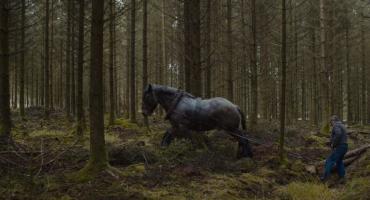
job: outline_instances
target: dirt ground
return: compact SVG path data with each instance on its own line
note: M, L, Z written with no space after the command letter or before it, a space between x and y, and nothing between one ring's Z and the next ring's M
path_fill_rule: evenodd
M236 159L237 143L224 133L216 131L207 133L210 144L207 148L193 145L191 141L184 139L176 139L167 149L159 146L164 131L169 124L159 118L151 119L151 131L122 119L117 119L115 125L106 127L106 143L111 167L120 170L118 174L103 172L93 179L79 180L75 178L78 172L87 162L89 154L89 141L88 130L82 140L77 140L74 130L74 123L65 119L64 115L57 111L53 112L49 120L44 120L40 109L32 108L27 111L28 115L26 120L21 120L15 112L13 116L14 124L13 134L15 143L6 150L0 152L0 199L169 199L353 199L370 199L370 149L347 169L347 180L345 184L336 184L336 174L325 184L320 183L317 174L310 174L305 170L305 166L324 159L331 150L325 145L330 135L321 135L308 122L297 121L295 126L287 126L287 159L285 165L280 165L277 159L278 122L260 122L260 128L249 135L262 144L253 144L254 159ZM351 125L349 146L350 150L370 142L370 126L359 126Z

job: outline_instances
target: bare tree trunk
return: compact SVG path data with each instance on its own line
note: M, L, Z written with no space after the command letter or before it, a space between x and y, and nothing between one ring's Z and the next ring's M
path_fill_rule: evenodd
M135 40L136 14L136 9L135 0L131 0L131 5L130 3L131 9L131 47L130 58L131 56L130 63L131 63L130 68L130 117L130 121L135 123L136 121L136 92L135 63L136 59L135 54Z
M280 128L279 155L281 163L284 159L284 149L285 129L285 103L286 93L285 95L286 87L286 64L287 66L286 59L286 1L282 0L282 45L281 52L282 72L281 92L280 111Z
M321 115L321 131L323 132L327 132L329 128L328 122L330 113L329 91L329 81L328 77L329 73L328 68L326 65L326 49L325 45L326 43L326 39L325 34L326 36L325 15L325 0L320 0L320 50L321 72L321 93L322 91L321 99L321 106L322 110Z
M51 36L50 43L50 59L49 64L50 62L49 69L50 76L49 85L49 92L50 110L53 110L54 108L54 97L53 90L54 86L53 84L54 80L53 76L54 76L53 70L54 66L54 28L54 2L56 2L52 0L51 3L51 31L50 38Z
M79 23L78 54L78 59L77 80L77 133L78 137L83 135L84 121L84 117L83 96L83 76L84 70L83 66L84 60L84 16L85 18L84 9L85 9L84 0L80 0L82 1L79 1Z
M148 0L143 0L143 30L142 34L143 42L143 64L142 62L143 67L142 71L143 75L142 80L143 92L145 89L145 88L148 84L148 57L147 30L147 21L148 17L147 8ZM149 127L149 123L148 118L147 116L144 116L144 123L146 127Z
M45 42L44 46L45 56L44 77L45 77L44 88L44 99L45 105L44 104L45 114L46 119L49 115L50 103L50 99L49 80L49 36L49 0L46 0L45 11Z
M247 61L247 57L248 57L247 53L247 49L248 45L246 28L247 28L246 24L245 9L245 0L241 0L241 14L240 12L241 18L241 23L242 43L242 57L243 55L241 70L242 82L241 91L242 89L241 94L243 101L241 106L244 113L248 113L248 100L249 96L247 92L248 78L249 80L247 71L249 71Z
M365 27L363 16L361 16L362 18L360 24L361 22L361 66L362 64L361 71L361 116L361 124L363 125L367 123L367 103L366 93L367 77L366 79L367 74L366 69L367 69L366 56L366 46L367 42L365 38Z
M165 7L165 1L167 0L162 0L162 4L161 23L161 40L162 38L161 44L162 50L161 48L162 58L162 64L160 67L160 83L164 85L167 85L167 77L166 73L168 69L166 45L166 33L165 24L166 20L165 15L166 10Z
M130 34L131 36L130 28L131 30L130 24L131 20L130 19L130 12L127 12L127 22L126 35L127 39L126 44L127 44L126 53L126 60L127 58L126 65L126 75L125 94L125 109L126 113L125 116L128 120L130 117L130 74L131 76L130 71ZM128 2L127 2L128 4L130 3Z
M65 111L68 119L69 117L70 119L70 112L71 110L70 105L71 95L70 91L71 85L70 86L71 80L70 81L71 57L71 51L70 53L71 45L71 19L71 8L72 0L67 0L67 22L66 49L66 61L65 80Z
M251 8L252 10L252 42L251 69L251 103L252 111L251 109L250 125L251 129L254 129L257 124L258 108L258 85L257 64L257 41L256 36L257 38L256 21L256 0L252 0Z
M71 74L71 112L74 117L76 113L76 85L75 74L76 76L75 69L75 62L76 58L75 54L76 44L76 36L75 38L76 32L76 25L74 19L74 17L72 17L72 22L71 20L72 25L71 32L71 42L72 40L71 47L71 66L70 70ZM76 13L75 4L77 2L73 1L72 2L72 13Z
M227 3L227 30L228 56L228 63L227 82L228 98L230 101L234 101L233 81L233 52L232 25L232 4L231 0L228 0Z
M113 31L115 20L114 16L115 0L110 0L110 14L109 33L109 40L110 38L109 45L109 50L110 48L109 57L109 82L110 90L109 88L110 106L110 111L109 124L112 125L113 125L115 118L115 106L114 87L114 50Z
M205 97L210 98L211 96L212 76L211 67L212 69L211 62L212 57L211 48L211 31L212 33L211 24L212 15L211 4L211 0L207 0L207 7L206 26L206 43L205 54L206 58L205 75Z
M91 32L91 51L90 82L90 125L90 156L89 163L87 167L88 169L90 167L96 171L104 170L108 165L107 156L105 145L104 130L103 95L103 28L104 22L103 18L104 14L104 0L92 0L92 9Z
M9 4L8 0L2 0L0 3L0 26L2 30L0 32L0 56L1 54L0 61L1 65L0 70L0 145L6 145L11 137L11 127L10 108L9 101L10 103L9 78L9 17Z
M21 5L22 12L22 16L21 23L22 23L21 28L21 55L20 63L21 61L20 68L20 95L19 99L20 103L20 114L23 119L25 116L25 111L24 113L25 105L25 101L24 103L25 98L24 94L25 80L25 53L26 55L25 46L25 29L26 31L25 22L25 15L26 9L25 0L22 0Z
M192 93L196 96L202 96L202 91L200 86L202 85L201 75L200 46L200 0L188 0L184 2L184 22L185 28L184 32L185 58L185 86L187 91Z

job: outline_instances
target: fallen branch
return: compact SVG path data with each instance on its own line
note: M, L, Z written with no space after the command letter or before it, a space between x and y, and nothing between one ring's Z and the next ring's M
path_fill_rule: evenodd
M363 130L358 132L360 134L370 135L370 131L367 131Z

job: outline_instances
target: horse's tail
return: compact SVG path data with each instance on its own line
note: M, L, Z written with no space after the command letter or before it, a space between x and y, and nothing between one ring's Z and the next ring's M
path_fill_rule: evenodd
M246 130L246 120L245 115L239 107L237 108L239 113L240 113L241 119L241 123L243 131L244 130Z

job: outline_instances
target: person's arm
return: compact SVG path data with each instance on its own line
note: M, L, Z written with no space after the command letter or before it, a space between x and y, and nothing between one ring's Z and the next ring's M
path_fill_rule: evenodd
M334 126L332 131L331 142L331 147L334 148L339 145L342 134L342 131L340 127L338 126Z

